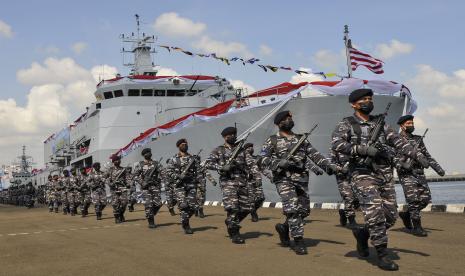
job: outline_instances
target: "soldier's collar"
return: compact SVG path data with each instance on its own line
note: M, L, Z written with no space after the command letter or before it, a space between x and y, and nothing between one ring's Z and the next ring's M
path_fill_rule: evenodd
M288 139L288 137L287 137L283 135L282 136L280 131L278 131L277 134L278 137L282 137L283 138ZM294 137L297 135L291 131L291 134L289 138L293 137Z

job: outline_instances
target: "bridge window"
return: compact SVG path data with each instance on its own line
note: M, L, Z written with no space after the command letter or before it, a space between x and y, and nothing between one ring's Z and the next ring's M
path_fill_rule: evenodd
M114 96L117 97L122 97L123 95L123 91L121 90L115 90L114 92Z
M106 99L110 99L113 98L113 93L110 91L102 93L104 94L104 98Z
M129 89L128 92L128 96L139 96L140 94L140 90L136 89Z
M165 90L154 90L154 96L165 96L166 92Z
M142 89L141 92L141 96L153 96L153 90L151 89Z
M167 96L184 96L185 94L185 90L181 90L177 89L179 90L167 90Z

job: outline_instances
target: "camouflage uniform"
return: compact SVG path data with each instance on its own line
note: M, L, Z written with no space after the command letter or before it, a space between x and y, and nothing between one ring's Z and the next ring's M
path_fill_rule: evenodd
M71 215L73 216L77 213L77 209L79 205L79 201L78 182L78 177L75 175L71 175L69 178L69 190L67 195L67 199L69 203L70 210L69 210Z
M411 167L407 169L402 167L401 163L406 158L400 153L398 153L395 158L395 162L399 180L403 188L410 216L412 221L421 219L420 211L426 207L427 205L431 203L431 193L424 174L424 170L423 166L414 160ZM431 157L425 145L421 136L410 134L402 130L401 135L403 137L415 148L418 143L418 149L428 160L431 167L439 174L444 174L444 171L435 159Z
M70 207L68 199L68 195L70 183L70 177L66 177L64 176L60 178L61 194L61 198L62 210L64 215L67 215L70 210Z
M94 168L88 178L89 185L91 189L92 193L92 200L94 205L97 218L97 219L101 219L102 213L102 212L106 206L107 202L106 192L105 185L105 177L104 179L105 174L101 171L96 171Z
M50 200L51 200L53 204L53 208L56 214L57 213L58 213L59 206L61 205L61 191L62 187L61 186L61 182L57 179L58 180L54 180L56 179L52 180L51 189L51 193Z
M197 210L196 214L201 218L204 218L205 216L203 211L203 207L205 203L206 199L206 190L207 180L211 182L213 186L214 186L218 185L216 181L209 171L207 170L206 165L206 160L205 160L201 162L200 167L200 172L201 176L199 184L198 182L197 194L196 199L197 197Z
M128 208L129 212L133 212L134 210L134 206L137 202L137 189L136 184L131 177L129 181L129 186L130 184L128 195Z
M88 182L89 180L89 176L87 175L80 174L78 177L78 182L79 186L78 191L79 189L79 199L81 212L81 216L84 217L88 215L88 210L90 205L92 201L91 193L91 189Z
M394 225L397 218L397 206L393 178L393 171L390 163L389 158L376 158L372 165L366 165L364 161L365 157L359 155L358 150L359 147L367 144L371 132L375 125L376 116L370 116L369 120L365 121L355 116L345 118L338 124L332 136L332 150L339 154L344 155L350 160L349 166L351 177L351 185L355 195L358 199L364 216L366 229L368 230L371 242L375 247L387 245L388 240L387 233L387 229ZM411 146L403 139L390 127L386 124L381 134L378 141L380 145L384 147L384 152L386 152L386 145L390 146L403 153L409 156L413 156L416 154ZM355 130L353 125L361 127L359 131Z
M251 189L250 191L253 204L252 216L255 216L258 221L257 211L262 205L265 200L265 197L263 189L261 173L258 165L261 161L261 157L257 155L251 155L254 160L253 166L249 168L249 172L248 179L250 181Z
M105 174L105 178L110 188L112 205L113 209L113 213L115 218L115 222L118 223L124 222L124 213L126 209L128 202L128 192L130 176L130 172L128 168L112 166Z
M156 215L163 204L161 198L161 193L162 177L161 173L163 169L161 165L158 161L150 160L145 160L140 162L139 162L135 169L134 176L135 180L140 184L141 188L141 194L144 204L145 214L150 226L154 220L154 216ZM149 175L153 170L153 174L149 180Z
M283 214L287 217L284 224L294 239L302 238L304 234L304 218L310 215L310 201L308 191L309 176L308 171L312 161L318 166L328 170L328 166L333 164L329 160L321 154L307 141L302 144L294 155L292 165L281 174L277 174L274 168L277 168L279 163L300 139L302 135L294 135L288 138L279 133L268 138L262 148L261 154L262 158L262 166L266 169L270 169L273 173L272 182L276 185L277 191L281 198L283 206Z
M174 186L176 198L178 204L178 208L180 212L181 222L184 229L189 228L189 220L197 209L197 188L198 184L201 180L202 175L200 173L200 157L188 154L184 156L178 153L173 157L168 160L167 177ZM194 162L189 170L183 179L181 179L183 172L191 161Z
M222 192L222 200L224 208L227 213L227 218L225 222L229 233L234 243L234 237L239 235L240 223L253 209L253 201L250 196L251 187L250 182L247 181L248 169L255 161L247 151L243 150L238 155L236 159L234 168L228 173L222 173L221 169L226 163L234 151L234 147L230 147L227 143L214 149L206 161L206 167L211 170L215 170L220 173L220 177L219 181Z

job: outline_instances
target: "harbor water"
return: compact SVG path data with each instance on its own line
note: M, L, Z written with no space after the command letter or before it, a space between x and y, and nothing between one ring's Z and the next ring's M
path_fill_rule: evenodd
M465 204L465 181L458 181L456 182L448 182L428 183L432 194L432 204ZM405 204L405 198L401 184L395 186L397 196L397 200L399 204Z

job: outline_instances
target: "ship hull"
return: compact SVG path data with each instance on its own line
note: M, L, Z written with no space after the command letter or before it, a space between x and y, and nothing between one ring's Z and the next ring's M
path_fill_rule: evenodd
M207 122L195 122L175 133L159 137L143 146L132 151L121 160L124 165L133 165L142 159L140 152L144 148L151 148L154 160L163 157L163 161L174 155L177 151L175 144L178 139L183 138L188 139L190 152L194 153L202 149L201 158L205 159L214 148L224 142L220 134L221 130L228 126L237 126L239 134L249 128L259 119L265 116L276 104L262 106L235 113L228 114ZM347 101L347 96L319 96L321 97L294 98L284 105L280 110L291 110L296 124L293 130L298 133L309 131L314 124L318 123L318 128L312 133L310 140L314 147L327 156L330 147L331 135L336 125L342 118L350 116L353 112ZM340 197L334 176L319 176L311 175L309 183L309 189L312 202L340 202ZM374 99L375 107L373 114L382 112L390 101L392 106L386 119L387 123L395 128L398 117L402 115L404 109L405 101L404 97L375 95ZM247 138L248 142L254 143L255 152L259 153L262 145L270 135L275 134L277 130L271 117ZM264 190L267 201L280 201L274 185L264 177ZM221 192L219 188L208 185L207 190L207 200L221 200Z

